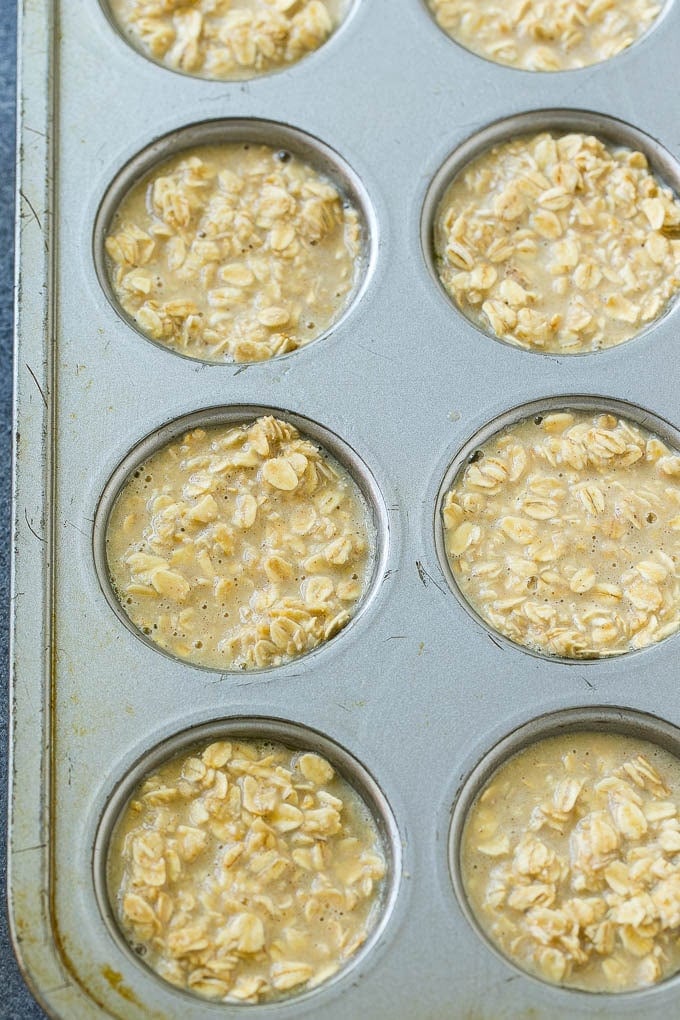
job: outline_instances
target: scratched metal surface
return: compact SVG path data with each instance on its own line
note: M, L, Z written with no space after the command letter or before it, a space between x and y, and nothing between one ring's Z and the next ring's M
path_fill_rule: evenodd
M248 1016L269 1017L474 1018L667 1017L675 1009L678 981L615 999L567 992L527 979L487 950L464 917L448 875L447 850L450 809L461 781L495 743L515 727L555 708L622 705L680 722L675 666L679 638L617 660L570 664L535 657L489 636L449 591L434 548L434 508L440 481L460 447L490 419L525 401L569 394L599 394L630 401L677 425L680 419L675 363L678 308L636 341L600 354L570 359L523 353L486 338L454 311L430 277L420 245L420 216L429 183L455 146L499 118L541 108L588 109L623 120L663 143L674 161L680 154L680 127L674 114L680 10L672 3L660 28L608 65L546 77L493 66L456 47L439 32L418 0L359 0L351 20L323 50L292 70L247 84L218 84L184 78L146 62L115 35L98 5L24 0L22 39L22 213L16 390L15 561L11 854L11 915L20 955L36 993L51 1014L60 1017L235 1017L244 1009L191 1001L162 985L122 950L97 907L93 866L94 837L106 803L128 768L150 747L188 726L224 717L276 716L324 732L363 763L377 780L396 818L403 857L396 903L378 945L340 980L303 1001L248 1008ZM174 662L138 640L113 613L97 582L92 549L92 520L107 479L132 446L166 421L201 408L234 403L270 406L305 415L344 439L365 461L382 492L390 528L385 577L361 620L312 657L256 676L211 673ZM372 203L379 254L361 302L330 336L291 357L246 368L196 365L143 341L113 312L98 283L92 257L92 226L102 197L119 167L156 137L191 123L229 116L288 122L331 145L360 177Z
M0 526L5 534L10 534L11 524L12 373L13 289L14 247L13 231L14 215L16 40L16 8L12 3L0 6L0 421L2 429L0 448ZM8 643L10 616L10 543L4 543L0 549L0 652L2 664L0 676L0 876L6 873L7 762L8 753L9 673ZM29 992L17 966L10 937L5 895L0 896L0 971L3 983L3 1000L0 1004L0 1015L7 1020L37 1020L45 1015Z

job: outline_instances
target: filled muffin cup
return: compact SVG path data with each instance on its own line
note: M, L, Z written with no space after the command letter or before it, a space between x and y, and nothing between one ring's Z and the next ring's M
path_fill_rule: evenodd
M139 757L114 788L100 820L94 847L93 874L100 911L112 937L126 956L183 995L218 1003L249 1005L315 996L363 964L386 929L398 892L401 864L399 831L384 793L369 771L346 750L324 734L287 720L261 717L234 717L201 724L170 737Z

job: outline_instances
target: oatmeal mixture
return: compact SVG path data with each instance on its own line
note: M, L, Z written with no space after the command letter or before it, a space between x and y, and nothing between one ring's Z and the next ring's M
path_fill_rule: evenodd
M378 917L386 865L375 823L366 805L325 759L314 753L300 753L276 744L250 741L216 742L195 755L166 763L140 786L117 826L110 851L108 877L110 898L125 937L151 968L169 982L208 999L252 1003L307 990L329 979L362 945Z
M207 361L256 362L295 350L322 334L341 314L357 279L362 243L359 215L328 180L294 155L261 145L235 143L187 150L155 169L129 191L115 215L106 242L109 276L117 301L145 335L183 355Z
M645 155L625 148L610 148L595 137L580 134L556 135L546 133L501 144L477 158L453 180L437 212L434 243L440 280L461 311L482 329L521 347L564 354L576 354L614 346L628 340L661 315L680 287L680 201L649 172Z
M497 63L534 71L559 71L584 67L609 59L630 46L651 26L661 12L661 3L650 0L427 0L440 27L451 37L469 50Z
M267 416L249 424L193 430L150 457L126 483L114 505L107 528L107 557L112 584L129 619L158 646L194 664L223 669L271 667L303 654L331 638L347 624L368 582L370 553L368 513L358 487L328 455L288 423Z
M461 865L467 898L479 924L493 942L518 965L549 982L596 992L624 992L650 985L680 970L680 762L668 752L646 741L613 733L579 732L544 739L523 750L498 769L475 802L466 822L461 849Z
M680 455L637 425L611 415L577 411L552 413L519 422L489 439L457 476L443 503L443 523L448 560L461 593L488 624L517 643L542 652L574 658L608 656L642 648L675 632L680 625Z
M124 33L135 47L155 61L173 69L207 79L246 79L288 66L321 47L338 25L347 6L341 0L110 0L111 12Z

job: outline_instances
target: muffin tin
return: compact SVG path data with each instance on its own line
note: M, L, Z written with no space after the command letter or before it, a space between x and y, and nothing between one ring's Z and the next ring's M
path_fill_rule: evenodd
M616 998L561 990L527 978L489 950L467 919L449 870L450 814L465 777L511 732L555 710L584 710L598 726L631 709L649 716L645 735L662 743L680 717L675 670L679 637L614 660L567 662L538 657L498 639L468 613L451 590L437 553L437 497L460 450L491 422L537 400L543 408L595 396L604 408L623 400L678 428L680 405L674 371L678 304L643 334L618 348L574 358L521 351L487 337L457 312L431 276L426 222L451 154L499 122L522 115L522 130L567 124L593 131L602 115L628 126L611 128L624 143L631 127L650 137L653 168L674 186L680 142L673 131L680 18L677 2L668 6L662 27L613 60L581 71L542 74L495 66L461 49L439 31L421 0L358 0L351 18L318 52L288 70L246 83L210 82L176 74L143 59L113 30L101 6L39 2L23 5L18 314L17 318L10 860L10 901L15 944L29 983L47 1010L55 1017L265 1017L476 1018L666 1017L674 1009L679 979ZM101 825L127 776L154 749L199 726L231 728L259 718L317 743L327 738L367 770L390 811L390 908L374 941L338 978L303 997L261 1006L216 1005L189 998L159 981L123 949L101 900ZM181 664L142 642L114 613L98 581L93 524L107 481L139 442L186 415L264 405L283 418L301 416L353 451L379 500L380 571L362 611L342 634L304 659L255 673L218 673ZM367 272L350 310L325 337L290 355L255 365L203 365L146 343L112 308L98 280L97 224L109 188L124 167L159 140L213 121L210 131L252 120L258 141L266 141L266 122L299 131L348 171L345 186L359 189L370 236Z

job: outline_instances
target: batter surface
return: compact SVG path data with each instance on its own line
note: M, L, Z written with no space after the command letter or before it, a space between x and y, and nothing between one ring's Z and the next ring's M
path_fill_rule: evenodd
M367 584L371 546L367 509L356 484L327 454L288 423L267 416L249 424L193 430L150 457L125 484L114 505L107 528L107 559L113 586L129 619L158 646L189 662L214 668L241 669L274 666L309 651L333 636L347 624Z
M625 992L650 985L680 970L680 761L660 747L633 737L603 732L578 732L540 740L511 758L492 777L472 806L463 834L460 862L468 901L485 933L513 962L545 980L570 987L599 992Z
M639 426L610 414L575 411L561 411L523 420L494 436L482 445L459 475L444 500L443 520L448 560L461 593L489 625L516 642L541 652L575 658L614 655L643 647L673 634L680 625L680 455Z
M164 764L136 790L115 831L108 858L109 895L124 936L145 962L168 982L217 1001L254 1003L308 990L335 974L364 942L378 916L386 866L375 822L361 798L324 758L312 752L292 751L276 743L224 740Z
M342 20L348 5L342 0L110 0L110 10L124 34L136 48L160 64L202 78L228 80L252 78L293 64L323 45Z
M607 60L629 47L648 30L660 14L662 5L654 0L502 0L427 0L440 27L455 40L473 52L497 63L533 71L557 71L581 68Z
M330 182L297 157L285 151L245 142L186 150L155 169L129 191L114 216L106 242L109 276L116 299L145 335L179 353L206 361L260 361L297 349L322 334L341 314L358 278L362 235L358 213Z
M454 178L439 206L433 234L438 273L443 285L461 311L484 330L517 346L547 352L575 354L608 348L630 339L663 313L680 286L680 202L649 170L644 153L609 146L594 136L576 133L561 135L546 132L500 144L475 159Z

